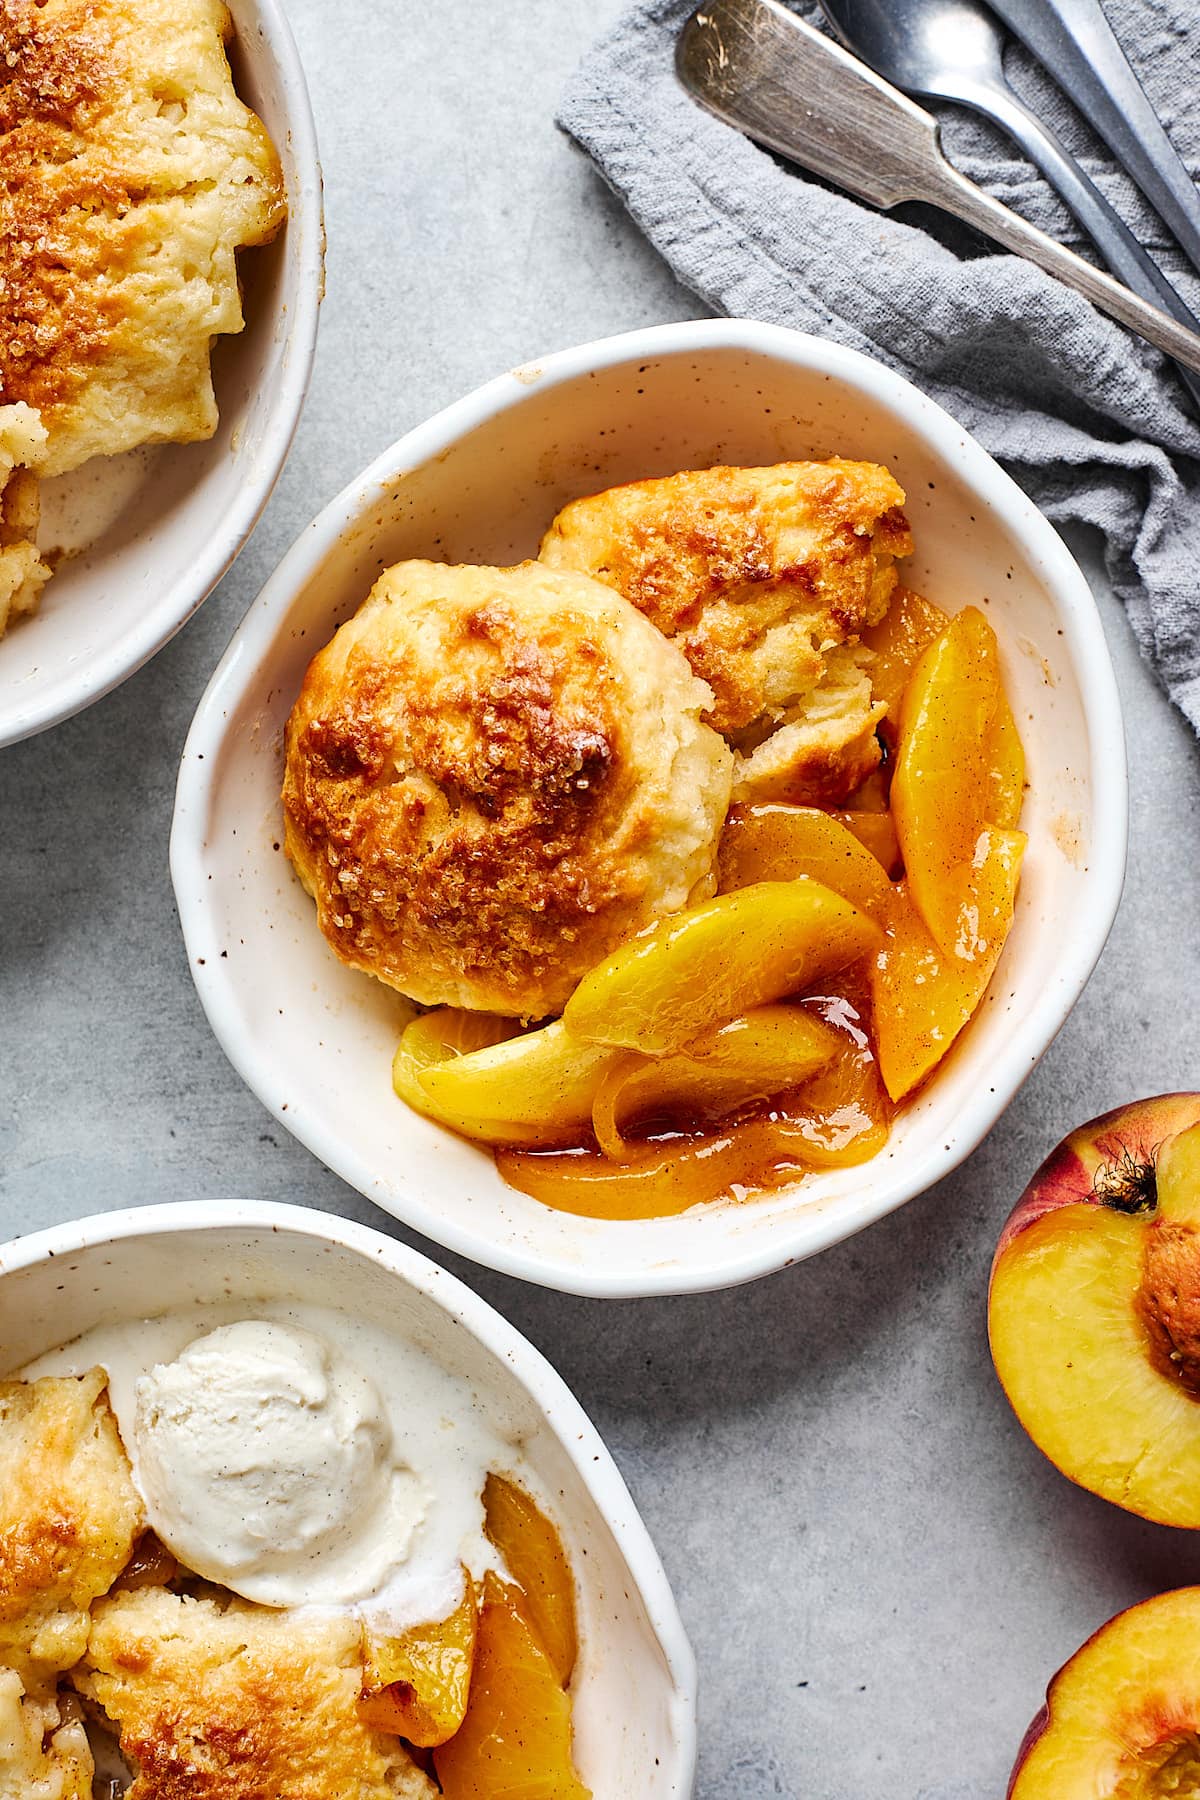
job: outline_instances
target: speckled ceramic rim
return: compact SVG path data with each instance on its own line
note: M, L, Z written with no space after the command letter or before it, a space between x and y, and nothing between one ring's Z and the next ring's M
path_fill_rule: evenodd
M111 692L146 663L183 627L235 561L268 502L291 446L309 386L315 350L324 266L322 180L314 121L305 76L293 34L280 0L253 0L252 9L232 1L233 10L265 41L285 98L287 155L290 165L287 230L296 245L279 303L275 332L288 346L261 443L233 505L214 521L206 552L145 611L138 630L122 632L105 653L80 663L75 682L53 690L44 703L15 707L0 722L0 747L23 740L68 719Z
M960 424L906 380L856 351L789 330L748 320L717 319L655 327L568 349L502 375L413 430L380 456L324 510L288 552L239 627L200 703L182 757L171 843L172 876L192 974L214 1032L234 1066L279 1121L336 1173L435 1242L504 1273L585 1296L619 1298L713 1290L756 1279L835 1244L901 1206L952 1172L981 1142L1052 1042L1088 982L1112 927L1125 879L1128 818L1128 780L1119 695L1099 613L1084 575L1049 522ZM293 1107L282 1111L272 1062L245 1036L218 967L197 965L211 934L209 914L212 875L203 826L222 737L283 616L333 546L407 470L435 458L460 437L517 402L534 382L541 386L574 382L591 371L715 348L735 348L808 367L905 414L936 453L955 465L980 498L1022 544L1056 595L1058 616L1083 700L1093 789L1103 799L1094 809L1088 866L1088 904L1062 949L1054 981L1043 992L935 1151L915 1156L871 1186L868 1163L854 1213L843 1208L782 1221L745 1251L708 1260L697 1255L669 1266L605 1267L601 1258L577 1264L497 1243L483 1232L464 1229L412 1195L382 1196L354 1142Z
M487 1303L446 1270L414 1250L368 1227L313 1209L236 1198L161 1204L104 1213L0 1244L0 1294L7 1275L50 1260L136 1238L247 1228L265 1233L284 1232L343 1247L387 1269L398 1281L423 1295L458 1324L495 1359L507 1366L541 1411L616 1540L662 1652L673 1687L670 1742L659 1753L675 1761L669 1771L681 1800L693 1792L696 1760L696 1664L665 1571L621 1475L598 1432L562 1378L532 1344Z

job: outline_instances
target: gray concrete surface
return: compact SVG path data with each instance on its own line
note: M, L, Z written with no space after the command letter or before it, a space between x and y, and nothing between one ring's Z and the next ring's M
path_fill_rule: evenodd
M1070 1125L1135 1095L1197 1084L1200 1062L1198 907L1200 784L1196 746L1137 659L1121 612L1102 595L1127 713L1133 784L1133 848L1126 900L1102 965L1062 1036L988 1140L957 1175L876 1228L809 1264L742 1290L705 1298L609 1306L537 1291L458 1263L457 1268L553 1358L608 1438L671 1574L703 1674L699 1793L706 1800L995 1800L1048 1674L1112 1611L1158 1588L1200 1579L1200 1545L1128 1518L1068 1486L1022 1437L991 1374L984 1329L985 1280L997 1229L1031 1170ZM192 710L229 635L279 555L322 503L383 446L421 418L505 366L581 339L698 312L550 120L562 77L615 0L531 0L486 9L475 0L386 0L364 11L290 0L314 95L327 182L328 286L314 386L292 458L249 549L193 622L146 670L84 716L0 756L0 1237L125 1203L237 1194L312 1204L403 1234L284 1135L228 1068L199 1011L179 936L165 860L176 763Z

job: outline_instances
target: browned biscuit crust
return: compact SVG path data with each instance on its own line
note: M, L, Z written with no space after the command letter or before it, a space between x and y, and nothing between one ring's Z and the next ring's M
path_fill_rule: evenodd
M101 1368L83 1376L0 1382L0 1663L16 1671L30 1694L44 1692L57 1673L70 1667L81 1655L88 1635L90 1603L106 1592L125 1566L144 1517L106 1395L107 1377Z
M98 1604L85 1662L74 1683L118 1725L122 1752L136 1772L126 1800L398 1800L436 1800L436 1789L406 1753L399 1739L365 1726L357 1710L362 1681L361 1626L350 1616L276 1612L235 1601L224 1609L211 1599L185 1597L158 1587L120 1594Z
M560 1009L581 975L625 937L711 888L715 846L730 794L730 753L699 717L711 697L680 656L627 602L592 580L532 563L501 570L413 562L386 571L361 610L312 662L287 727L284 796L287 849L317 905L322 929L339 956L424 1003L446 1003L535 1018Z
M283 220L285 205L280 163L261 123L235 96L224 48L231 20L220 0L0 0L0 292L5 328L0 335L0 405L23 401L39 411L49 437L39 472L60 473L97 454L114 454L138 443L207 437L217 422L208 361L212 337L243 326L234 251L270 239Z
M695 672L711 686L716 700L709 718L739 752L734 797L807 799L836 804L879 760L873 733L883 710L872 703L869 679L849 654L863 629L884 617L895 583L894 559L912 550L902 490L885 467L835 458L825 462L790 462L767 467L718 467L629 484L569 503L558 515L543 540L539 557L553 567L580 569L616 588L682 648Z

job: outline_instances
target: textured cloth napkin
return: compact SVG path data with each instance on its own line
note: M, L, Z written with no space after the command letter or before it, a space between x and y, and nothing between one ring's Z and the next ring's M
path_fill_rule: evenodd
M967 426L1057 524L1081 520L1102 532L1109 575L1127 609L1139 644L1178 706L1200 733L1200 427L1169 363L1031 263L990 249L928 208L880 215L777 161L693 103L673 74L674 39L696 0L640 0L594 48L567 86L558 121L581 143L679 279L715 310L789 325L861 349L909 377ZM1106 10L1160 116L1194 176L1200 163L1200 7L1195 0L1106 0ZM1200 280L1187 268L1164 227L1060 92L1019 46L1012 46L1005 67L1012 83L1072 149L1199 314ZM997 130L960 109L940 107L944 148L959 168L1032 222L1086 254L1077 225L1042 179ZM820 23L814 0L800 0L795 9L812 24Z

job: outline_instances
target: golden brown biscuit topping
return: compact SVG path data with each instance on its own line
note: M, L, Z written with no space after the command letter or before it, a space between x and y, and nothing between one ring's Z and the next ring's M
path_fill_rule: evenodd
M318 905L322 928L339 953L421 1001L460 1000L486 1010L538 1016L563 1002L582 970L629 931L680 904L711 874L716 832L728 798L729 755L698 717L708 697L679 657L632 608L595 583L530 564L508 571L410 562L387 572L355 619L313 661L289 723L284 793L288 849Z
M232 255L236 246L267 240L283 220L284 198L278 160L259 121L235 97L223 48L231 21L215 0L0 0L0 296L7 328L0 338L0 404L23 400L41 411L51 439L42 470L57 473L97 454L114 453L138 442L209 435L216 420L206 368L212 335L241 327Z
M0 1663L16 1670L30 1693L76 1662L87 1640L90 1602L107 1591L124 1566L142 1522L142 1504L132 1485L127 1461L106 1396L107 1376L98 1368L82 1377L0 1382Z

